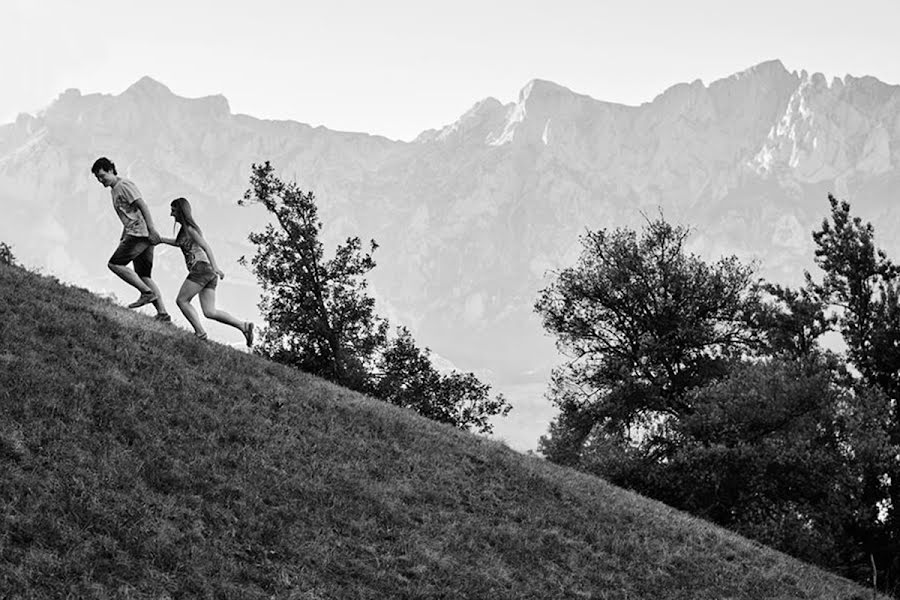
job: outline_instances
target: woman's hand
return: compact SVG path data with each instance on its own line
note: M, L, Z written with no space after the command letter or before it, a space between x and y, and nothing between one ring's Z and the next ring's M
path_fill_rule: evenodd
M214 269L217 275L220 279L224 279L225 278L225 274L224 273L221 269L217 268Z

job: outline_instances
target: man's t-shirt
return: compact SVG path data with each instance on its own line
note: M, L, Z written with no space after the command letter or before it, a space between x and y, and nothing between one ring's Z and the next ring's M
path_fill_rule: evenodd
M141 237L149 237L149 231L143 215L135 202L142 197L135 184L128 179L120 178L111 188L111 194L114 208L124 227L124 234Z

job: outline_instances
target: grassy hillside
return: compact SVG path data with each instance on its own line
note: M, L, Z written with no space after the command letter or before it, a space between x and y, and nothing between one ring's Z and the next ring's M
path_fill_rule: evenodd
M654 502L613 487L601 480L517 454L497 443L424 420L404 410L360 396L301 373L190 335L51 279L0 265L0 598L319 598L652 599L870 598L868 591Z

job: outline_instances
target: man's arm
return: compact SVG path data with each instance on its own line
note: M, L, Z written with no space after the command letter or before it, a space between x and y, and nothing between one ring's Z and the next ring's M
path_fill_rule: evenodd
M152 244L156 244L160 243L160 235L156 229L150 212L143 198L139 198L134 201L134 205L138 207L143 216L148 228L148 236Z

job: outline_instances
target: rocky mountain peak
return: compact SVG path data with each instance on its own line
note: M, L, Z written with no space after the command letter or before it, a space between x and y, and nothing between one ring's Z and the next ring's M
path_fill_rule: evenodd
M514 142L521 144L548 144L551 122L558 124L570 123L594 112L601 111L607 106L618 106L596 100L588 96L576 93L561 85L541 79L532 79L520 91L517 103L506 106L506 114L502 127L492 132L486 141L489 145L498 146Z
M172 97L174 95L167 86L149 76L143 76L136 82L127 88L123 94L126 95L138 95L147 97L158 98Z
M219 119L231 116L230 107L226 98L222 95L213 95L197 98L186 98L176 95L165 85L148 76L144 76L125 90L119 97L125 100L135 102L142 107L155 110L186 112L192 116L196 116Z
M846 179L857 174L880 175L900 166L900 155L896 150L900 140L900 86L886 84L873 77L856 78L848 75L844 79L835 78L829 83L823 74L801 71L798 83L777 123L772 128L765 143L751 162L757 172L767 174L791 171L793 176L805 182L814 183L832 179L837 181L837 193L843 193Z
M753 77L759 77L767 79L779 79L790 74L780 59L774 59L765 61L739 72L731 77L738 79Z
M532 79L520 90L518 103L535 104L557 101L561 98L573 95L576 95L573 91L563 86L547 80L539 79Z
M496 98L489 97L476 103L456 121L438 131L432 130L432 135L426 138L427 132L419 136L419 141L430 139L444 142L453 140L460 141L466 141L470 140L481 141L503 119L504 107Z

